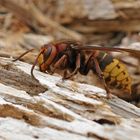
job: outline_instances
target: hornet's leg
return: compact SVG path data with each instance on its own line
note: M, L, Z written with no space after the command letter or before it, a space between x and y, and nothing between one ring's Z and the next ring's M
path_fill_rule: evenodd
M78 53L76 60L76 67L74 71L68 75L67 73L67 69L65 72L64 70L64 75L63 80L66 79L68 79L75 75L79 70L80 66L80 53Z
M53 75L53 73L54 73L56 69L60 67L63 63L67 61L67 55L63 55L53 66L52 70L51 70Z
M95 64L95 68L97 73L99 77L103 82L105 89L107 93L107 97L110 98L111 98L111 93L105 81L104 77L103 72L102 72L97 59L94 57L92 57L93 60Z

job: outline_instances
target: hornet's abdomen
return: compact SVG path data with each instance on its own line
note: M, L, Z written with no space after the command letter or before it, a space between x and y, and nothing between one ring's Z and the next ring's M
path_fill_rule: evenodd
M101 52L102 54L100 54L104 56L101 57L103 58L99 60L99 64L103 72L104 77L107 84L108 85L112 87L117 87L115 88L121 89L128 93L131 93L131 79L126 69L126 68L119 60L115 59L110 55L106 53L103 54L102 52Z

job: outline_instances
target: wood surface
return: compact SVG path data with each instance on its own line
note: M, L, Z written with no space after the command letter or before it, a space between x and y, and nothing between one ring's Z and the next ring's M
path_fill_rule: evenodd
M5 140L25 139L32 140L38 139L43 140L47 139L56 140L61 140L65 139L69 140L73 139L88 140L92 139L99 140L139 140L140 136L139 129L140 131L140 109L135 106L124 101L120 99L115 96L111 99L107 100L105 90L99 88L93 85L82 84L68 80L62 81L61 76L57 75L50 75L39 72L37 66L34 73L38 81L34 80L30 75L31 65L23 62L18 61L13 63L11 58L5 58L1 57L0 60L0 101L0 139Z

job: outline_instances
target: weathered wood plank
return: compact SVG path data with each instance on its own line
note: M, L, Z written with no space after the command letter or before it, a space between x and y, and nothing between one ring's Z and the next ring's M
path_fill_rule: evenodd
M107 100L106 98L106 94L104 90L90 85L77 83L69 80L63 81L61 80L61 76L48 75L38 71L36 66L34 74L39 81L41 86L47 90L41 91L33 96L33 94L29 92L27 93L25 89L22 90L17 87L8 85L4 81L2 77L0 80L0 125L0 138L3 139L15 140L16 139L27 139L31 140L38 139L42 140L49 139L56 139L60 140L67 139L80 139L84 140L97 139L108 139L112 140L119 139L132 140L130 139L138 140L140 136L139 132L140 128L140 122L139 118L140 114L140 109L114 96L113 99ZM20 74L22 70L24 75L21 74L21 79L25 77L25 75L29 77L26 80L27 82L33 80L30 76L30 71L31 65L18 61L13 63L11 59L1 58L0 66L9 66L9 74L7 70L6 75L10 75L11 71L11 67L19 70L15 71ZM1 67L2 71L5 67ZM32 81L30 85L32 88ZM13 77L15 74L13 71ZM11 77L6 77L9 79Z

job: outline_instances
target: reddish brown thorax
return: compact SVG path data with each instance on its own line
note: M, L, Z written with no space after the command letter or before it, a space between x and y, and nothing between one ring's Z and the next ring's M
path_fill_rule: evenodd
M65 43L57 43L59 44L55 44L56 48L58 52L62 52L62 51L66 50L66 49L68 45Z

